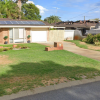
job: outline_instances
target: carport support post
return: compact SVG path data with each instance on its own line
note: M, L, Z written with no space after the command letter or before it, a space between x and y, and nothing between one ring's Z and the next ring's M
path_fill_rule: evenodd
M14 42L14 27L13 29L13 44Z
M25 33L26 35L25 29L24 27L24 44L25 42L25 35L26 37Z

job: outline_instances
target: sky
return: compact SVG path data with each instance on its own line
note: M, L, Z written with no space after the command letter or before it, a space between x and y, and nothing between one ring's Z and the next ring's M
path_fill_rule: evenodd
M32 3L36 5L40 10L40 13L42 17L41 19L44 20L44 18L48 17L52 15L59 16L62 21L66 21L70 20L71 21L84 20L84 15L86 20L91 19L100 18L100 0L29 0L28 3Z

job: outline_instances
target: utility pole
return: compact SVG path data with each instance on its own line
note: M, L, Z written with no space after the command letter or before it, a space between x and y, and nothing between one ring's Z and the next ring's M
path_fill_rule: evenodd
M85 21L85 15L84 17L84 23Z
M86 20L86 16L84 16L84 24Z

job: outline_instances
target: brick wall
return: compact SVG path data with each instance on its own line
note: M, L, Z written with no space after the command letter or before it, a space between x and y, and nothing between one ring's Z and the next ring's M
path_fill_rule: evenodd
M30 28L27 28L25 29L26 33L26 39L28 40L27 36L30 35ZM31 36L30 39L31 41Z
M8 39L5 41L8 41L9 44L9 28L3 28L1 29L0 30L0 43L3 44L4 44L5 40L4 39L5 36L8 36Z
M60 41L64 40L64 30L50 30L49 33L48 41Z
M3 33L1 28L0 31L0 44L3 44Z

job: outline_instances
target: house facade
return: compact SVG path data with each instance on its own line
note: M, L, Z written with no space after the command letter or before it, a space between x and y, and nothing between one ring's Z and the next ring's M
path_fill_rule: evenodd
M32 21L26 20L15 20L1 19L0 22L0 44L4 44L5 40L4 38L5 36L9 36L8 37L6 41L8 41L8 43L27 43L28 39L27 36L29 35L31 36L30 40L32 41L30 42L37 42L48 41L48 36L50 27L51 28L53 28L53 26L50 26L48 23L48 25L40 21L34 21L30 20Z
M54 26L47 23L42 22L42 21L26 20L18 20L4 19L0 19L0 44L4 44L6 40L9 43L7 44L16 43L27 43L29 39L26 37L29 35L31 36L30 39L31 42L40 42L55 41L60 41L64 40L64 28L66 27L56 27L57 28L61 28L61 30L51 30L49 29L55 28ZM7 40L4 39L5 36L8 36Z

